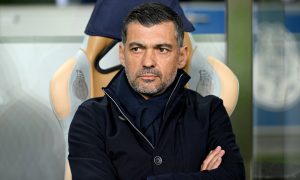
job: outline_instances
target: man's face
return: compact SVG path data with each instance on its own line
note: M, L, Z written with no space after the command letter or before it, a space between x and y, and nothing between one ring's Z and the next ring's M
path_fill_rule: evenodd
M134 90L141 94L144 98L148 98L164 92L169 85L174 81L176 75L177 69L181 69L185 66L187 59L187 47L180 47L177 41L175 25L171 22L164 22L150 27L146 27L137 22L133 22L128 25L127 34L127 40L125 44L120 44L120 59L121 63L125 68L127 79Z

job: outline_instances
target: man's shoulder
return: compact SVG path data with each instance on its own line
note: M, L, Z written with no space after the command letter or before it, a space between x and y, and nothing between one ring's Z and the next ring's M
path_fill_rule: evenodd
M92 106L96 106L94 105L98 106L105 105L107 102L107 100L105 96L100 96L102 97L98 97L90 98L84 101L81 105L82 106L87 107Z
M223 102L221 101L223 100L218 97L214 95L209 95L203 96L197 92L193 90L189 89L186 89L186 96L191 102L200 103L210 103Z
M96 97L88 99L82 103L79 107L80 108L86 109L92 111L103 109L107 108L108 101L107 100L106 96L102 96L104 97Z
M103 122L104 118L96 118L99 117L104 117L107 112L108 108L107 101L106 97L97 97L95 98L91 98L83 102L78 108L76 112L72 121L72 124L77 124L77 123L81 124L84 123L88 124L98 122L96 123Z

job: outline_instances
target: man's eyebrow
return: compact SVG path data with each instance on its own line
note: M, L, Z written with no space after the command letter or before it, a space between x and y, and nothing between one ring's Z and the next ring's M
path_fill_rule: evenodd
M163 44L158 44L153 47L158 48L160 48L165 47L171 49L174 47L170 44L166 43L161 43Z
M129 47L137 46L140 47L144 47L146 46L141 43L135 42L131 42L130 44L129 42Z
M161 43L159 44L155 44L153 47L157 49L160 48L164 48L162 47L172 49L173 47L173 45L171 44L165 43ZM132 47L137 47L146 48L146 45L143 44L138 42L130 42L129 45L130 49Z

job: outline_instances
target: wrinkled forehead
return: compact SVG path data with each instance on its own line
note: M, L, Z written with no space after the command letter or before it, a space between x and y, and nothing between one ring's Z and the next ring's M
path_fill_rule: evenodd
M135 35L138 33L145 33L144 36L149 36L154 33L165 34L165 36L172 35L174 35L176 39L178 34L178 33L174 22L170 21L167 21L161 22L157 24L143 24L138 21L134 21L134 22L129 23L127 27L127 39L129 35L133 36Z
M171 39L177 41L177 32L175 26L173 22L169 21L170 22L163 22L158 24L152 25L144 25L137 22L130 23L127 30L127 40L132 39L138 38L139 39Z

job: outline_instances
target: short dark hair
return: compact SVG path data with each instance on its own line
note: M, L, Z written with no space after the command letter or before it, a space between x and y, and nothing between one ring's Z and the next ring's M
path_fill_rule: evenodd
M173 22L175 26L176 31L177 39L178 44L181 46L183 45L183 41L184 33L183 24L181 19L179 15L170 8L164 5L157 3L146 3L139 6L138 6L131 11L124 20L123 22L122 35L122 42L125 44L127 40L127 35L128 25L133 22L137 22L144 26L149 27L159 24L163 22Z

